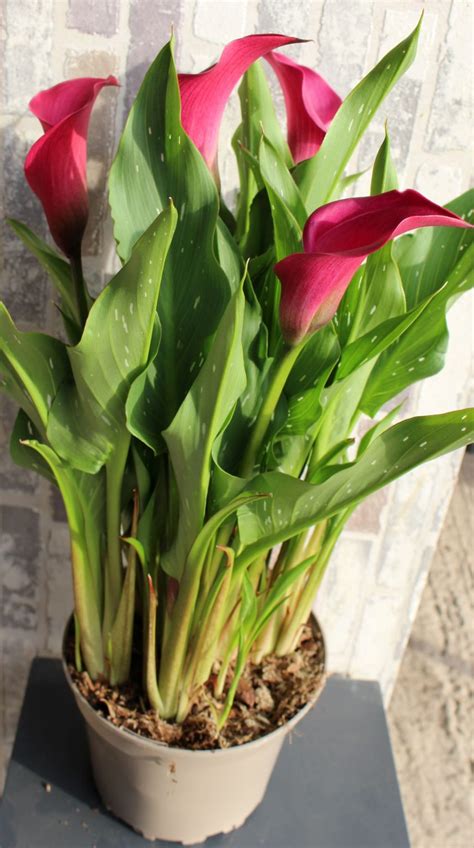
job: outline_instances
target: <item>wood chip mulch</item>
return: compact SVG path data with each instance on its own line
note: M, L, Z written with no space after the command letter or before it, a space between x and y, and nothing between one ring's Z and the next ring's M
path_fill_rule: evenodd
M182 724L162 720L146 703L142 689L137 681L114 687L104 682L91 680L87 672L78 672L68 655L68 669L75 684L80 692L94 708L116 726L126 728L148 738L176 747L198 750L225 748L250 742L273 731L287 722L309 701L315 699L324 685L324 644L319 630L306 626L303 631L299 646L295 651L284 657L266 656L260 664L248 664L239 684L231 713L223 729L219 733L214 717L221 707L226 696L217 701L213 691L214 675L196 692L190 712ZM232 681L230 674L226 685Z

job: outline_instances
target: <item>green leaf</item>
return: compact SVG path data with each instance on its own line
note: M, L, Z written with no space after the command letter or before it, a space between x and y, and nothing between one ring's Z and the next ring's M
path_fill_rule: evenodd
M467 409L438 415L412 418L395 425L377 437L353 464L334 474L322 484L315 485L274 472L260 475L247 488L251 490L271 493L271 499L241 507L238 513L240 537L243 550L236 560L235 568L243 569L273 546L294 536L323 519L351 506L422 463L467 444L474 439L474 410Z
M242 331L245 302L242 289L235 293L224 314L205 363L169 428L163 433L169 452L179 492L179 521L177 535L173 548L165 557L164 566L166 571L179 579L186 557L197 534L203 525L211 471L211 451L217 437L246 386L246 377L242 346Z
M281 471L296 476L300 474L320 424L321 407L321 398L324 387L340 355L340 348L334 328L329 324L313 335L300 353L287 381L284 393L287 400L287 409L284 423L276 432L269 448L272 458L267 463L267 468L277 468Z
M340 441L350 436L359 408L360 401L370 374L374 367L374 362L367 362L342 380L334 382L323 390L321 397L321 403L323 411L311 460L312 469L318 461Z
M342 175L346 165L380 105L401 76L411 65L415 57L421 20L410 35L388 53L351 92L346 98L336 114L317 154L304 162L297 169L297 181L309 213L328 201Z
M411 308L439 289L443 285L458 261L462 259L463 254L474 242L474 230L445 227L441 228L424 228L398 239L394 244L394 254L399 266L408 306ZM447 204L446 208L464 218L470 223L474 223L474 188Z
M357 455L361 456L373 441L376 438L388 429L394 421L403 405L402 403L396 406L391 410L379 421L365 433L360 442L358 448Z
M379 408L413 383L437 373L442 369L448 342L448 333L446 321L446 311L454 300L474 285L474 245L470 246L462 255L442 288L431 297L427 306L410 326L380 357L371 373L360 402L360 409L373 417Z
M247 572L245 571L241 585L241 603L239 613L240 628L243 639L248 640L255 625L258 612L258 607L256 595Z
M335 379L340 380L345 378L357 369L381 354L409 328L429 305L431 298L427 298L427 302L423 302L409 312L384 321L350 344L344 349Z
M337 443L325 454L317 461L308 473L306 479L313 484L320 481L320 474L335 460L346 454L347 449L356 441L352 438L346 438Z
M244 75L238 90L242 117L242 122L234 135L232 143L239 169L240 181L237 220L237 236L239 240L249 227L250 220L249 216L251 204L259 186L251 165L246 157L245 150L250 153L258 164L257 158L262 130L282 159L289 168L292 164L292 158L275 112L272 98L266 78L260 62L255 62Z
M302 231L307 218L306 210L298 188L285 162L266 137L262 135L259 151L259 161L261 173L269 198L274 228L276 261L280 260L290 254L301 250Z
M75 611L80 622L81 650L89 673L94 677L103 671L103 654L101 624L102 592L101 544L104 527L104 510L105 496L103 475L88 475L77 472L65 465L57 454L50 447L35 440L31 439L24 442L25 446L37 452L53 473L62 495L66 509L71 538Z
M129 260L101 293L90 311L80 343L68 351L75 384L64 384L52 406L48 426L48 438L59 454L72 465L86 472L94 473L107 461L125 428L125 404L130 386L135 378L146 366L154 338L155 316L164 265L176 224L176 211L171 204L149 228L136 245Z
M72 342L76 342L80 339L81 327L76 318L76 304L74 294L74 288L69 264L54 250L37 236L22 222L12 219L7 219L7 221L26 247L31 251L48 274L61 297L62 310L67 322L66 326Z
M25 443L29 439L37 441L41 441L41 435L27 414L21 408L18 412L12 431L10 442L10 453L14 462L21 467L37 472L51 482L57 483L49 465L45 462L41 456L31 450Z
M24 410L40 432L44 434L46 428L51 406L64 380L70 376L70 369L65 345L58 340L45 334L19 331L15 326L5 306L0 302L0 369L4 374L4 387Z
M129 256L133 245L172 197L179 214L175 235L166 263L158 308L163 333L159 356L149 366L146 379L140 386L146 404L153 407L156 424L151 437L149 426L144 427L145 442L154 447L159 433L169 425L202 365L214 333L232 293L231 284L216 259L216 232L219 204L215 183L202 157L182 128L180 120L180 95L171 44L167 44L161 51L148 70L129 115L110 174L109 184L111 208L119 254L125 259ZM143 424L143 417L129 413L131 427L136 434Z
M398 267L393 255L393 243L389 242L375 253L368 256L362 276L358 279L357 288L349 295L343 308L346 313L346 324L341 324L345 334L346 344L376 329L380 331L368 337L367 353L370 347L370 338L376 334L379 345L383 331L393 332L397 325L396 321L384 328L383 322L406 313L406 303L404 290ZM386 128L384 140L377 154L373 168L371 187L371 194L374 195L397 189L398 182L391 156L389 136ZM352 355L357 348L351 348Z
M261 613L251 635L251 641L254 643L271 617L288 597L288 592L296 581L306 573L317 557L317 555L312 555L296 566L278 576L270 590Z
M328 199L328 202L339 199L343 196L345 191L349 188L363 176L364 176L368 169L364 169L364 170L351 174L341 177L334 189L331 195Z
M398 179L392 158L390 142L387 124L385 126L385 137L374 161L372 173L371 186L371 195L376 195L393 190L398 189Z
M145 575L147 574L146 553L143 544L137 538L131 537L123 537L122 541L126 542L130 546L134 549L135 553L137 554Z

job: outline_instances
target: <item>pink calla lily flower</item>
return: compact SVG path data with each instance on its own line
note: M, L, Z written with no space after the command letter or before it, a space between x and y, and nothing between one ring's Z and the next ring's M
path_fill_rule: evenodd
M44 134L31 148L25 161L25 174L30 187L40 200L46 215L51 233L56 243L68 257L77 256L88 218L88 198L86 173L87 157L87 136L91 112L96 98L104 86L120 85L113 75L106 78L79 78L61 83L36 95L30 102L30 109L42 124Z
M290 255L276 264L275 271L282 284L282 294L280 308L280 320L283 337L290 345L295 345L306 336L328 323L334 315L353 275L368 255L374 252L393 238L416 228L438 226L471 227L468 223L453 213L430 201L414 190L392 191L376 196L342 199L318 208L309 218L305 226L303 237L304 252Z
M244 73L256 60L277 48L300 41L302 39L276 34L264 34L247 36L230 42L224 49L218 62L201 73L178 75L182 107L181 119L183 127L201 153L213 173L217 176L217 150L219 129L225 107L232 91Z
M279 81L284 94L287 116L287 127L288 143L295 162L298 163L314 155L319 149L331 122L343 101L320 75L311 69L295 62L286 56L272 52L265 56L266 61L271 65Z

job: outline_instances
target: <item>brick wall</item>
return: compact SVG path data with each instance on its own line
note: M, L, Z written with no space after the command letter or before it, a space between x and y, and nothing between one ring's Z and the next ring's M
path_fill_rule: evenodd
M123 88L105 90L100 96L91 126L90 153L91 216L85 244L87 277L100 288L105 270L112 268L112 239L105 194L106 175L125 114L148 63L168 36L172 23L177 36L177 65L184 70L200 70L216 58L224 42L250 31L284 31L313 41L287 51L299 60L318 68L343 96L390 46L413 28L423 5L415 0L259 0L95 0L0 0L0 109L1 115L0 194L6 215L20 218L43 236L46 230L39 205L23 180L22 165L26 152L39 133L38 123L26 110L32 94L68 76L117 74ZM378 678L389 697L426 577L460 462L459 455L449 456L414 473L371 498L355 515L337 549L318 602L318 611L326 630L331 668L359 676ZM68 535L60 502L47 483L12 465L8 453L8 434L12 419L11 407L0 397L0 770L12 740L31 655L58 651L62 627L71 604ZM377 116L353 163L360 169L370 164L382 138L383 122L387 118L402 186L414 186L441 203L466 189L470 164L468 153L471 7L469 0L429 0L417 60ZM41 327L55 333L57 320L51 289L37 264L1 222L1 296L22 328ZM453 338L446 371L409 395L405 413L442 411L467 403L470 335L469 311L461 304L452 313ZM228 145L229 131L237 116L235 97L227 110L220 156L224 185L229 191L236 174Z

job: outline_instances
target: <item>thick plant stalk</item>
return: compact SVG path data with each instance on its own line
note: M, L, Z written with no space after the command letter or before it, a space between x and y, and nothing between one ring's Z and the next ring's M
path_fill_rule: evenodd
M135 602L136 572L137 553L132 543L130 544L128 554L128 564L123 586L118 612L111 631L109 644L111 648L110 665L110 681L112 685L124 683L129 677L131 663ZM138 523L138 494L135 489L131 533L132 540L136 538Z
M81 253L79 249L76 255L70 257L71 278L73 283L74 295L76 306L76 316L79 328L83 328L86 322L91 303L90 297L88 293L83 274Z
M148 607L148 621L146 647L145 670L145 682L148 699L152 707L159 715L163 715L163 705L157 684L156 667L156 630L157 596L151 576L147 574L149 592Z
M91 678L95 679L104 672L104 655L100 620L86 552L81 533L75 530L71 522L71 516L67 515L71 533L71 554L74 598L75 614L79 623L80 643L82 657L87 670Z
M295 649L301 629L308 619L315 600L315 596L323 577L333 549L348 516L344 514L342 518L337 522L323 546L313 568L310 572L305 585L291 616L282 625L275 647L275 653L279 656L283 656Z
M269 497L265 492L248 495L243 494L231 501L208 520L196 538L187 558L183 575L179 587L178 596L169 615L170 621L165 623L160 669L159 687L164 707L163 718L175 717L178 707L181 676L186 660L186 655L203 571L210 548L214 541L216 533L227 518L245 504Z
M269 425L271 421L289 375L302 349L308 339L304 339L300 344L286 350L275 368L273 377L254 426L244 456L241 468L241 476L248 477L252 475Z
M190 653L187 668L183 677L183 682L177 715L177 722L183 721L188 711L192 690L206 681L210 673L216 654L216 648L222 628L225 609L225 604L230 583L231 572L236 552L229 548L221 548L226 556L226 563L223 574L210 598L209 608L198 623L195 646Z
M105 590L105 604L103 629L106 642L117 615L121 596L123 577L123 572L121 550L121 495L122 481L131 437L125 433L120 440L116 450L106 465L106 511L107 533L107 552Z
M207 551L193 568L186 567L180 585L177 599L173 607L163 645L159 683L159 687L163 701L162 718L173 718L176 714L178 707L179 691L182 673L192 620L193 613L198 595L200 579Z

